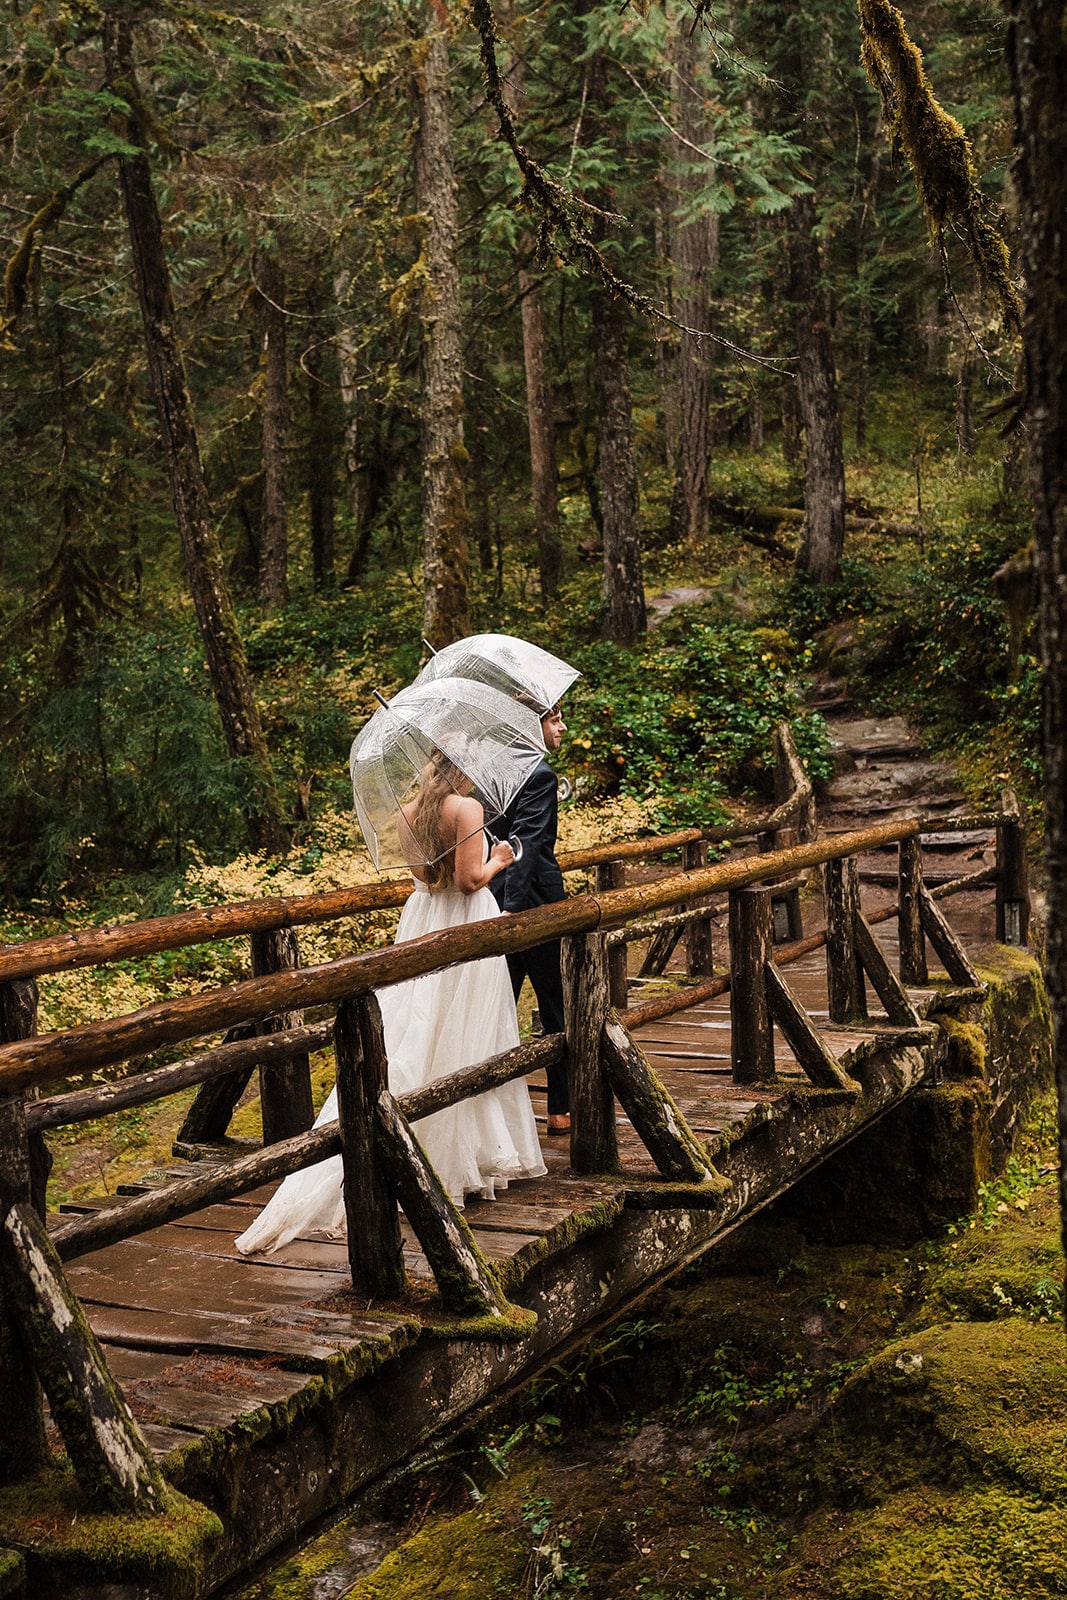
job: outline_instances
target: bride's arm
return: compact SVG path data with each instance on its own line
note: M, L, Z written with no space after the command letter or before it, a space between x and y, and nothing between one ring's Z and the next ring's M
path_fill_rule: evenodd
M482 806L472 798L463 798L456 807L455 886L463 894L472 894L484 887L514 860L514 853L510 845L503 841L494 844L486 861L484 857L483 831L484 815Z

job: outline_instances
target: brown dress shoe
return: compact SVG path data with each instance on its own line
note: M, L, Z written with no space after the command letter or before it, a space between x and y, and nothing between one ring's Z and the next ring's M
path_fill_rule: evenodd
M562 1114L549 1114L547 1118L547 1133L552 1134L562 1134L569 1133L571 1125L570 1113Z

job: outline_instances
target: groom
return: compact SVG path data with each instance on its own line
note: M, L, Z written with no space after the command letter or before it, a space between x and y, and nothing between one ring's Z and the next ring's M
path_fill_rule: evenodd
M555 858L558 799L557 777L546 760L541 759L493 831L521 844L521 855L488 885L503 912L511 914L566 898L561 870ZM537 999L543 1030L547 1034L565 1031L559 939L507 957L515 999L528 975ZM569 1097L566 1066L558 1064L548 1068L547 1132L560 1135L570 1130ZM541 729L547 752L559 750L565 726L559 704L546 711L535 705L541 716Z

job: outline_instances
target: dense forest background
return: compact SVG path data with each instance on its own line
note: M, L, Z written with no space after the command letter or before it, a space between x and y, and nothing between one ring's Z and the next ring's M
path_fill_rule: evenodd
M508 628L570 655L586 674L570 700L563 760L580 800L635 799L647 823L710 819L726 798L760 782L772 725L790 715L813 771L826 771L825 733L802 699L811 672L843 669L873 706L901 705L968 757L974 784L1037 776L1038 674L1027 631L1033 576L1025 556L994 588L993 575L1028 539L1024 429L1012 425L1019 348L1000 301L977 286L963 228L934 236L862 58L855 5L646 5L402 4L101 7L44 2L4 13L0 210L5 259L0 498L0 858L8 907L45 913L120 874L143 910L167 909L187 868L250 848L314 865L324 824L345 808L347 744L374 702L414 674L424 648L472 630ZM940 103L969 141L979 221L1015 240L1003 13L988 0L910 6L908 24ZM698 591L650 633L648 598L679 584Z

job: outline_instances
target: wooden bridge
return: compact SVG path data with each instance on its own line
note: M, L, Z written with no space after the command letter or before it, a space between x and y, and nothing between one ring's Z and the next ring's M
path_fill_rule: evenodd
M564 870L596 873L595 889L556 905L301 969L293 928L403 902L405 885L370 885L302 899L273 899L34 941L0 952L0 1397L0 1542L15 1548L12 1570L84 1597L125 1576L124 1595L200 1595L409 1456L421 1444L637 1298L939 1074L946 1053L941 1019L972 1015L985 990L966 948L987 918L999 941L1025 946L1029 908L1023 826L1009 790L997 815L903 820L820 839L810 786L785 729L778 734L778 807L751 827L689 831L564 856ZM461 961L525 948L562 937L568 1027L404 1097L391 1096L375 989ZM512 1184L504 1200L453 1208L416 1141L421 1117L523 1075L543 1119L545 1066L566 1058L572 1081L571 1143L543 1139L548 1177ZM252 938L251 979L40 1038L34 1031L36 976L242 933ZM44 1215L46 1131L142 1103L199 1084L179 1145L187 1158L126 1194ZM271 1256L245 1261L232 1244L283 1175L338 1153L344 1163L347 1239L300 1238ZM139 1512L130 1525L188 1522L190 1542L165 1574L142 1579L142 1558L79 1543L69 1507L87 1528L101 1511ZM238 1155L220 1144L236 1101L259 1069L265 1144ZM333 1044L341 1120L312 1132L308 1053ZM991 853L981 870L958 877L949 866L957 840ZM146 1056L224 1035L183 1060L145 1068ZM14 1491L50 1510L36 1523ZM943 905L967 907L955 931Z

